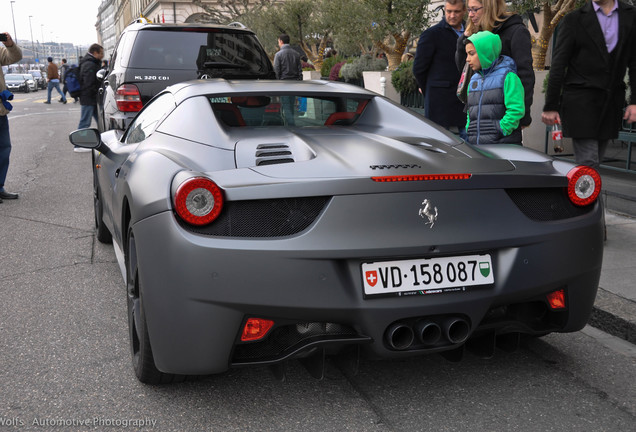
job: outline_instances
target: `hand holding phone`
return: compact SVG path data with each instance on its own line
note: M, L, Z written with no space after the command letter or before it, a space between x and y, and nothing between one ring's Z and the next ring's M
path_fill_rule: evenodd
M6 33L0 33L0 42L4 42L8 41L8 34Z

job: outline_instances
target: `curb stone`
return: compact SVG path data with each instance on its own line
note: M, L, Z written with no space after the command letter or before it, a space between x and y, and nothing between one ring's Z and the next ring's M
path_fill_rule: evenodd
M590 325L611 335L621 338L631 343L636 344L636 302L621 297L599 287L595 302L589 322Z

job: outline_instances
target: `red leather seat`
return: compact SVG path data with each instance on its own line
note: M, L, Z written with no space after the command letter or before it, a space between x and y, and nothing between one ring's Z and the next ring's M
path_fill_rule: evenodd
M332 125L339 124L335 122L339 122L341 124L350 124L349 119L350 120L358 116L358 114L354 112L334 112L327 118L324 124L327 125Z
M246 124L241 113L238 108L234 105L230 103L214 103L213 108L215 113L220 119L224 123L229 126L234 127L239 127L246 126Z

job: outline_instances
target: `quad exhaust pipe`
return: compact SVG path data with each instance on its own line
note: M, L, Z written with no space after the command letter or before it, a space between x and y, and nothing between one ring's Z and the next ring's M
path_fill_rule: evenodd
M440 339L442 335L442 329L437 323L430 321L425 320L421 320L416 323L415 327L416 333L420 342L425 345L433 345L437 343Z
M470 333L470 324L466 319L456 316L450 316L438 321L424 318L419 320L414 323L402 322L397 322L390 325L385 332L385 338L387 343L391 349L400 351L412 348L431 347L437 345L459 344L466 341Z
M444 322L444 334L447 340L452 343L456 344L465 342L468 337L470 331L470 327L467 321L461 318L451 317L453 318L447 318Z
M388 328L386 332L386 336L388 343L393 349L398 350L405 350L413 344L414 340L414 333L413 329L409 326L405 324L401 323L394 323Z

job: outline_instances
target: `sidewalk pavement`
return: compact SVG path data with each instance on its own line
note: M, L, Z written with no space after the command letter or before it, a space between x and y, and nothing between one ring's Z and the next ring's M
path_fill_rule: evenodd
M636 172L624 172L601 168L602 183L602 197L606 207L607 239L605 243L603 264L597 297L589 324L603 331L636 344Z

